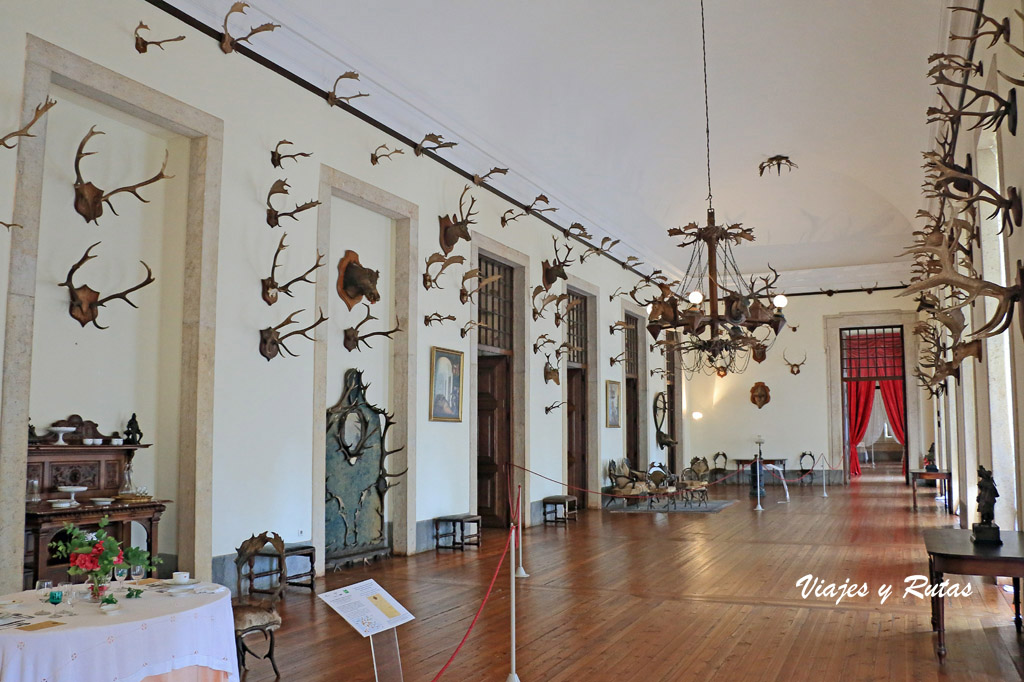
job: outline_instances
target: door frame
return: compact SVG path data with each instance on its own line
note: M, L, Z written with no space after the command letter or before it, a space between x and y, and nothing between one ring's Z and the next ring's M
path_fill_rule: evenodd
M411 312L417 310L419 291L416 280L418 269L418 205L322 163L320 169L319 202L317 224L317 248L319 253L329 254L331 226L331 198L339 198L394 220L394 309L403 330L391 340L391 408L397 420L390 434L392 443L405 446L389 458L389 471L408 471L388 499L393 551L397 554L416 553L416 511L417 469L414 455L419 404L418 374L414 360L419 327L411 317ZM323 575L325 569L326 419L327 402L328 326L319 324L314 331L314 341L311 539L317 551L316 575ZM315 287L315 302L318 309L327 310L335 278L318 275Z
M527 386L530 353L528 340L530 331L526 273L531 265L531 258L523 253L471 229L471 268L478 268L480 254L513 268L513 342L510 378L512 403L510 433L511 438L510 461L519 467L530 467L527 447L530 419L530 396ZM476 402L478 387L478 335L473 333L468 335L469 341L468 363L469 371L467 396L472 396L468 412L470 453L468 471L470 513L477 513L478 505L476 446L478 435L478 412ZM523 525L531 526L531 477L518 467L513 472L512 479L513 493L517 485L523 485ZM472 301L470 319L477 319L477 301ZM418 268L414 264L412 272Z
M600 408L603 404L601 393L599 344L600 288L587 281L570 274L567 281L567 291L584 297L588 308L587 323L587 356L588 360L586 372L587 390L587 407L590 412L587 422L587 489L599 491L602 483L600 439L600 432L603 422ZM587 495L587 508L601 509L601 500L599 495ZM563 428L563 443L567 448L568 436L568 420L566 415L562 420ZM563 472L563 480L568 481L567 460L563 452L562 462ZM567 400L567 388L563 388L562 400Z
M890 310L886 311L870 311L824 316L823 321L827 373L829 449L829 457L832 462L838 453L841 457L843 482L848 484L850 480L849 465L845 450L843 406L843 385L841 365L840 330L844 328L899 326L903 327L905 395L907 422L906 445L909 468L912 457L921 455L924 436L921 414L921 392L911 379L918 355L918 337L911 332L917 321L917 313L913 311Z
M649 384L648 353L647 349L649 344L647 328L648 319L646 309L630 301L622 300L620 319L625 319L626 313L638 318L638 361L637 366L638 404L638 432L637 436L638 448L637 468L645 472L651 463L650 445L652 441L651 394ZM624 401L621 406L622 412L622 457L626 457L627 445L625 406ZM624 392L626 386L624 366L624 362L618 369ZM625 334L621 334L618 352L625 352Z

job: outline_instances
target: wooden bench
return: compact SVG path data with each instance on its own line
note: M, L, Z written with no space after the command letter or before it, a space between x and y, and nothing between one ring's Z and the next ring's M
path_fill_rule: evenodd
M481 537L480 533L481 523L481 516L467 513L437 517L433 519L435 545L435 549L458 549L464 552L465 546L481 546ZM470 534L466 533L466 524L475 524L475 531ZM450 524L450 530L442 533L442 524ZM451 538L451 544L442 544L442 538Z
M543 511L544 523L567 523L568 518L577 521L577 498L572 495L554 495L543 498ZM558 509L561 505L563 509L563 516L558 516Z
M293 574L286 574L286 585L308 588L315 593L315 547L310 544L289 544L285 548L286 571L288 557L296 556L308 558L309 563L308 570ZM273 593L273 590L255 588L254 581L259 578L278 574L277 565L280 556L272 549L265 549L256 553L250 563L250 571L247 577L249 581L250 593ZM271 563L271 567L262 571L256 571L253 566L256 556L268 559Z

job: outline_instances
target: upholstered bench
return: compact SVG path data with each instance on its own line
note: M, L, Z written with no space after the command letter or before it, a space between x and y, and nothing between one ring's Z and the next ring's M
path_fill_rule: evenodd
M554 495L543 498L543 511L544 523L567 523L568 518L577 521L577 498L572 495ZM558 517L558 509L561 505L563 509L563 515Z
M315 592L315 547L310 544L297 543L285 545L286 572L288 556L305 557L309 561L308 570L292 574L286 574L286 584L293 586L307 588ZM254 567L250 564L250 572L248 576L251 593L273 593L273 590L259 589L254 587L253 583L256 579L277 574L276 565L279 559L278 553L269 547L256 553L256 557L266 558L274 565L264 571L252 572Z
M458 549L464 552L465 546L481 546L481 537L480 533L481 521L481 516L467 513L437 517L433 519L435 545L435 549ZM467 535L466 524L474 524L474 531ZM451 538L450 544L442 544L442 538ZM443 524L448 524L451 528L445 532L443 528Z

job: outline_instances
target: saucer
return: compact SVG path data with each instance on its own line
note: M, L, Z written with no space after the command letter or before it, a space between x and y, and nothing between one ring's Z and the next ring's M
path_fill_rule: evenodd
M172 580L164 580L160 581L162 585L169 587L190 587L198 584L200 581L197 579L192 578L185 582L176 582Z
M113 504L114 498L92 498L90 501L97 506L109 506Z

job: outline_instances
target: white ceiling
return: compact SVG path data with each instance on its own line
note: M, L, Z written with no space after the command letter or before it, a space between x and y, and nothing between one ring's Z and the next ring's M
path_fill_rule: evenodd
M636 255L670 271L685 267L684 254L671 251L666 228L704 219L706 189L699 0L518 0L511 2L460 0L341 2L322 0L259 0L242 23L274 19L284 28L254 39L254 49L328 89L342 67L357 69L370 96L352 104L414 138L437 128L461 145L445 155L469 170L482 171L493 165L509 166L514 172L494 184L527 203L541 190L561 209L553 218L564 226L578 219L596 234L623 237L616 256ZM719 218L756 227L757 242L736 249L741 267L752 270L838 267L837 276L870 264L890 264L909 234L920 199L920 152L930 141L923 114L932 98L925 59L942 44L944 3L933 0L772 0L706 0L711 124L712 179ZM218 27L227 0L175 0L173 4ZM788 154L800 169L759 178L757 164L772 154ZM893 282L904 277L902 269L875 268L872 276L891 271Z

